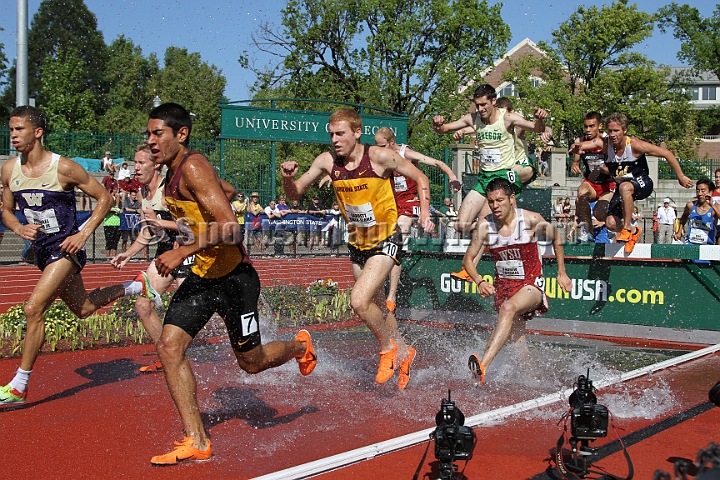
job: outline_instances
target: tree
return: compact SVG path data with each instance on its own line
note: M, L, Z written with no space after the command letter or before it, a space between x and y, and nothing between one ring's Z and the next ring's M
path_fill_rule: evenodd
M502 4L490 5L485 1L471 0L340 0L332 2L317 2L309 0L290 0L282 13L282 31L275 31L270 24L263 24L254 38L255 46L261 51L270 53L281 61L276 67L265 71L257 71L259 80L254 89L262 96L268 96L269 92L302 98L315 98L366 104L406 114L410 117L409 132L412 139L415 127L439 112L450 113L458 104L458 88L479 77L482 70L505 52L511 34L500 13ZM247 59L244 55L240 60L247 64Z
M186 48L168 47L165 53L164 66L148 85L155 90L163 102L174 102L182 105L194 115L192 138L216 138L220 132L220 109L218 105L222 102L226 81L221 71L216 67L203 62L199 53L188 53Z
M44 112L52 129L60 131L76 130L87 131L95 131L97 124L94 112L96 98L84 81L84 66L78 52L71 47L67 48L59 47L54 58L49 56L44 60L42 71L43 85L40 92L47 101L44 107Z
M0 43L0 86L7 84L7 78L6 78L8 66L8 62L4 52L4 44ZM0 26L0 32L5 30Z
M159 73L158 60L153 53L147 58L143 57L141 48L128 39L121 35L108 48L109 57L105 70L104 81L110 86L106 98L108 110L99 120L99 127L101 131L114 132L133 132L142 131L146 126L148 113L152 107L152 100L156 93L150 88L153 77Z
M674 38L681 40L681 49L677 56L678 60L685 61L695 69L697 73L705 71L711 72L720 80L720 5L716 5L712 18L702 18L697 9L686 4L682 5L671 3L659 11L659 28L663 33L672 28Z
M43 0L32 19L28 36L28 90L30 98L36 98L36 104L42 108L49 100L41 93L43 81L41 77L43 62L47 59L57 59L60 49L73 50L77 53L83 72L79 77L83 83L83 90L90 90L99 100L107 90L103 78L107 57L106 46L101 32L97 30L97 20L94 14L88 9L83 0L65 0L61 2L52 0ZM7 104L14 104L15 81L13 68L9 85L5 92L3 101ZM101 100L95 103L96 114L104 113L104 105Z

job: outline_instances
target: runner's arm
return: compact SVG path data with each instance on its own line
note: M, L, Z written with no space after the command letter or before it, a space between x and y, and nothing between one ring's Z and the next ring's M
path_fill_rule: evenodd
M681 216L678 220L677 226L677 230L673 232L673 238L676 240L681 240L684 228L687 221L692 210L693 204L692 202L688 202L685 207Z
M495 292L494 286L485 281L478 273L474 260L475 257L485 250L489 242L488 225L487 221L481 220L473 231L471 241L463 258L463 266L478 287L478 292L481 296L486 297L493 295Z
M293 180L298 171L298 163L294 161L289 161L282 163L280 167L283 180L283 184L286 195L289 200L298 200L307 190L316 181L325 175L329 175L333 160L331 154L326 152L316 157L310 167L298 180Z
M394 171L416 182L418 187L418 194L420 205L419 223L421 228L428 233L433 231L435 226L430 217L430 187L428 178L418 168L395 152L388 149L384 149L377 147L371 147L371 160L374 156L376 162L381 166Z
M694 186L694 182L684 174L678 161L674 154L668 149L634 138L631 144L634 153L643 153L655 156L660 158L664 158L673 170L676 175L679 184L685 188L691 188Z
M458 180L456 175L448 165L437 159L425 155L413 150L410 147L406 148L404 153L407 160L435 167L439 169L449 177L451 187L455 193L460 190L462 186Z
M473 126L471 114L465 114L460 119L446 124L443 116L435 116L433 119L433 128L436 133L441 134L457 132L465 127L471 127Z

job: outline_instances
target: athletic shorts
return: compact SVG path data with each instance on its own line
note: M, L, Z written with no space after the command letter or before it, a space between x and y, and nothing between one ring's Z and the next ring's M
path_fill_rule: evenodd
M419 201L417 202L402 202L397 204L398 216L418 217L420 213L420 205Z
M194 263L195 258L194 254L190 256L185 258L182 264L173 270L171 274L175 279L182 278L187 278L191 271Z
M172 298L165 317L164 324L177 326L194 338L216 312L225 322L233 350L237 352L248 352L261 344L257 306L260 290L260 282L257 273L250 263L240 263L231 273L219 278L202 278L191 271Z
M596 194L596 198L599 199L603 194L615 192L616 188L616 183L613 181L606 182L598 184L591 182L584 178L582 183L587 183L594 190Z
M84 248L75 254L68 254L67 252L60 250L59 245L52 249L34 246L34 251L37 265L42 272L49 264L66 257L78 266L77 272L80 272L86 264L87 256L86 252Z
M396 265L400 265L400 257L403 245L402 234L398 231L389 238L381 242L374 248L366 250L361 250L350 244L348 246L351 262L359 265L364 266L368 259L377 255L384 255L393 259Z
M521 319L530 320L536 315L541 315L547 312L549 308L548 300L545 291L545 281L544 277L538 277L533 280L532 279L522 280L510 280L496 279L495 284L494 307L497 312L504 302L508 300L524 287L531 286L538 289L542 294L542 300L535 310L531 310L522 315Z
M631 182L634 188L633 197L634 200L642 200L649 197L652 193L653 189L653 181L649 176L645 175L638 177L632 177L631 179L625 180ZM609 203L608 214L616 217L623 218L622 198L620 191L620 184L618 184L612 197Z
M477 177L477 184L472 188L486 198L486 189L488 184L493 180L497 178L503 178L509 180L512 185L516 195L520 194L522 190L522 184L517 174L514 170L503 169L495 171L482 171Z

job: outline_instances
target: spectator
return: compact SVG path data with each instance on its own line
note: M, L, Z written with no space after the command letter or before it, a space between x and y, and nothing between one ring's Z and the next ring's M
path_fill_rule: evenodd
M118 181L121 181L125 179L125 178L132 177L132 175L128 167L128 163L127 162L123 162L121 167L119 168L118 173Z
M551 152L552 146L546 144L542 149L538 163L538 171L540 177L545 177L549 175L549 160L551 156Z
M133 191L137 193L140 189L141 185L135 178L131 176L118 181L118 187L120 191L120 204L123 205L129 193Z
M308 205L307 214L314 216L317 218L323 218L326 214L326 210L320 205L318 196L313 197L310 205ZM321 246L320 232L314 229L308 231L308 253L312 252L313 246L317 244L318 250Z
M654 210L653 211L653 215L652 219L653 221L652 225L653 239L653 243L658 245L659 241L659 229L658 210L656 209ZM664 205L662 204L658 204L658 209L662 207Z
M671 244L673 240L674 229L675 221L677 216L675 211L670 204L671 199L666 197L663 201L663 206L658 208L657 213L659 224L659 244Z
M104 156L101 160L101 170L110 173L114 173L118 171L118 167L114 164L112 160L110 151L106 151Z
M141 211L141 202L138 198L137 191L130 191L123 204L123 213L137 214L139 215ZM134 228L121 231L121 248L123 253L126 249L128 241L132 244L136 239L138 231ZM143 260L147 260L146 256ZM146 251L145 255L147 255Z
M245 213L247 212L248 204L248 200L245 196L243 192L238 192L235 200L231 204L232 209L235 214L237 221L240 226L240 235L245 245L245 235Z
M267 224L263 224L263 231L262 236L263 248L265 252L264 254L269 254L268 247L269 243L274 243L274 225L273 220L278 220L283 217L277 207L277 204L275 200L271 200L265 209L264 212L268 220Z
M103 226L105 241L106 258L111 259L117 255L117 248L120 238L120 215L121 209L115 206L113 206L104 219Z
M336 256L339 252L339 247L342 243L342 232L340 226L342 213L339 209L339 203L334 202L331 209L327 211L327 214L332 215L333 217L328 226L328 244L331 256Z
M296 223L292 223L286 227L286 231L292 238L290 245L294 256L298 255L297 254L298 238L298 227ZM302 214L307 212L301 209L299 205L298 200L293 200L292 205L289 210L289 213L296 214Z
M563 199L560 197L558 197L553 207L553 216L555 217L558 227L566 227L566 217L563 211Z
M454 203L451 202L445 213L446 219L446 223L445 227L446 231L446 237L444 238L455 240L456 238L456 232L454 228L454 223L457 219L458 213L455 207Z
M263 207L259 204L259 196L258 192L251 192L251 202L248 204L247 211L253 218L252 222L249 228L249 233L248 244L252 241L254 245L252 254L262 253L263 249L262 242L262 220L260 216L264 211Z
M111 195L113 197L115 206L119 206L119 185L117 181L114 177L114 172L108 172L102 179L101 183Z
M569 225L573 216L571 212L572 212L572 206L569 197L566 197L564 202L563 205L563 214L565 218L566 225Z
M642 221L643 217L639 210L637 206L634 206L632 215L631 226L635 227L639 226L641 221Z

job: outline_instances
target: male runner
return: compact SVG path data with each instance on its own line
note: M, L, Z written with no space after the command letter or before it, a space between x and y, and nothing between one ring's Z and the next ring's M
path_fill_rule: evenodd
M720 203L712 203L712 196L715 186L711 180L707 177L703 177L696 182L696 194L697 200L688 202L685 207L683 213L679 219L677 229L674 234L675 240L681 240L683 236L683 232L686 222L688 226L684 241L685 244L694 245L713 245L715 242L717 228L716 223L720 216Z
M492 213L479 222L463 260L463 265L478 286L478 293L484 297L495 295L495 308L498 312L498 322L491 335L481 361L477 353L470 356L468 365L480 385L484 382L486 370L509 337L516 343L524 342L525 321L532 319L535 314L543 314L549 309L544 290L544 278L542 272L542 256L538 248L536 235L540 234L553 239L558 269L558 284L568 293L573 286L565 271L563 241L539 213L513 208L514 190L508 179L496 178L486 186L487 200ZM478 274L474 260L475 256L486 248L490 250L496 269L494 286Z
M309 169L297 181L293 180L298 170L297 161L284 162L281 166L285 192L291 200L297 199L316 181L326 175L330 175L339 205L348 227L350 256L355 282L351 295L351 306L380 342L380 362L376 378L376 383L384 383L391 378L399 362L398 388L403 389L409 381L409 370L415 355L415 349L408 346L400 334L395 317L383 313L384 302L381 288L393 266L398 264L403 239L397 229L397 208L392 190L391 179L393 172L398 172L419 184L420 202L420 224L427 233L435 228L429 217L430 192L428 178L410 163L392 150L359 143L362 131L362 119L353 109L339 109L330 116L328 127L334 151L321 154L313 162Z
M24 308L27 324L20 367L10 383L0 388L0 405L26 402L28 379L45 338L44 317L55 298L60 297L75 315L85 318L101 307L126 295L144 294L153 298L157 297L144 274L140 273L134 281L95 290L89 294L85 290L80 273L86 262L85 243L107 214L113 204L112 195L77 163L43 148L42 137L46 128L46 120L41 111L33 107L23 106L12 111L9 119L11 142L20 155L2 165L3 201L2 219L5 226L25 240L33 241L36 259L42 274ZM75 187L95 199L97 204L90 217L82 226L76 223ZM15 214L16 204L29 222L25 225L21 224Z
M577 236L578 241L585 242L592 240L590 232L592 223L592 217L596 216L604 220L607 216L607 208L615 190L616 185L605 164L607 154L599 147L592 150L574 156L571 172L575 174L583 174L584 178L578 189L576 204L576 215L578 219L579 232ZM585 135L581 138L576 139L576 142L599 140L606 136L601 130L602 118L599 112L593 111L585 114L584 123ZM590 205L595 202L595 210L591 210ZM583 165L581 170L581 160Z
M419 215L420 205L417 199L417 183L410 179L396 172L393 172L393 190L398 210L398 226L402 234L404 247L414 219ZM427 156L413 150L406 145L396 144L394 131L387 127L381 127L374 135L375 145L382 148L389 148L396 152L414 165L423 164L433 166L439 169L448 176L451 188L455 194L463 187L449 166L439 160ZM386 306L390 312L394 313L396 307L395 300L402 268L399 263L391 269L389 287L386 302Z
M186 435L181 442L176 442L174 451L151 458L151 464L167 465L190 460L208 460L212 454L211 443L205 431L196 398L196 381L185 353L192 339L216 312L223 317L238 364L245 372L253 374L281 365L294 358L298 361L302 375L310 375L316 364L316 357L308 332L301 330L293 341L277 341L265 345L261 343L257 305L260 292L259 278L250 261L239 234L240 228L212 164L202 155L187 148L192 125L190 114L180 105L168 103L151 110L147 128L148 142L155 162L169 167L164 193L167 205L175 220L181 220L187 228L178 236L182 245L159 256L154 262L160 276L169 276L189 255L195 255L195 262L190 273L171 300L157 349L171 396L180 415Z
M473 114L467 114L453 122L444 125L444 117L436 116L433 120L435 132L441 134L455 132L454 137L458 142L466 134L476 132L475 142L481 162L482 168L474 188L466 195L461 204L455 224L455 229L461 233L470 231L476 219L486 206L485 187L493 178L506 178L513 184L516 195L521 192L523 183L531 181L535 173L531 166L517 165L518 157L516 140L518 132L531 131L542 134L546 132L545 119L548 113L539 107L534 110L535 122L529 121L517 114L496 106L496 91L491 85L486 84L478 87L473 94L473 102L477 111ZM451 273L455 278L467 281L471 280L466 270Z
M645 199L652 193L653 183L649 175L646 154L664 158L674 171L680 185L690 189L693 185L693 181L683 174L682 168L673 153L666 149L627 135L629 122L626 116L620 113L614 113L604 120L608 137L575 143L570 149L570 153L579 154L602 147L602 151L607 155L605 162L617 186L615 191L609 202L607 220L596 214L599 220L605 220L608 229L619 233L615 241L625 242L624 251L630 255L643 230L640 226L631 226L634 201Z

